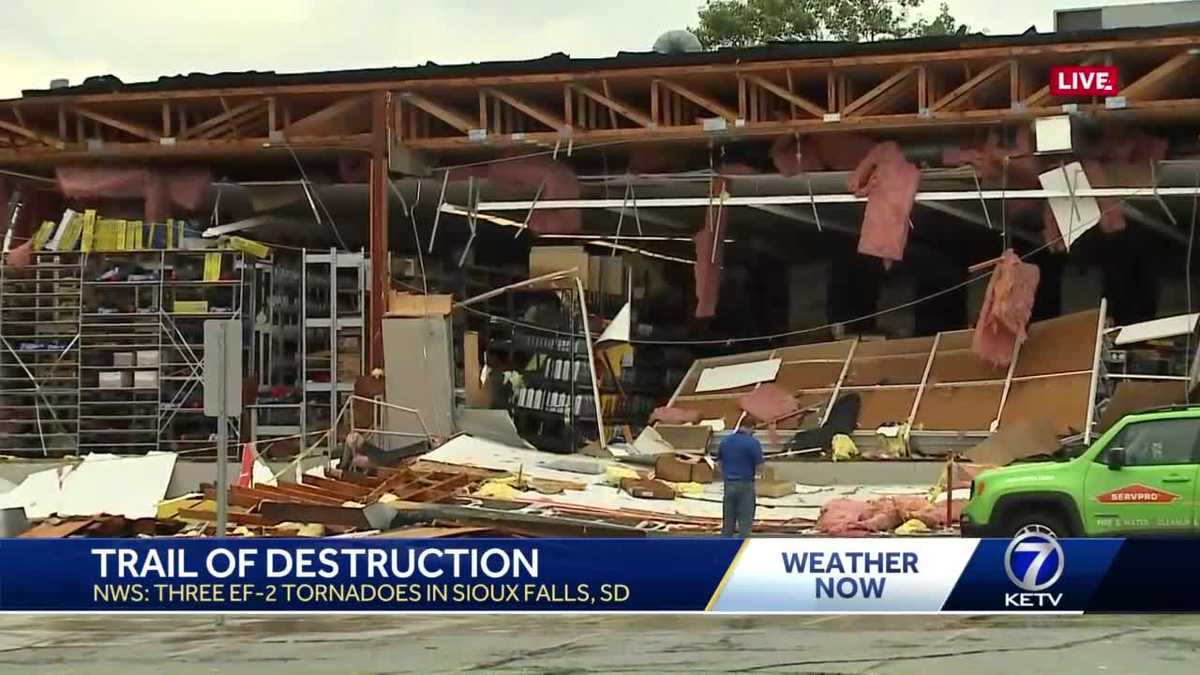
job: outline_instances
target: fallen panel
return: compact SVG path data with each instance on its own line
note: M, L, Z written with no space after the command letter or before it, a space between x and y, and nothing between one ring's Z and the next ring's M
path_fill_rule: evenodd
M947 431L988 431L999 412L1003 386L998 384L974 385L954 385L941 384L925 388L913 425L915 429Z
M533 449L531 445L520 436L509 412L504 410L467 408L459 407L456 412L455 420L459 431L471 436L488 440L514 447Z
M903 422L908 419L917 390L915 386L901 388L885 388L854 391L861 397L861 407L856 428L872 430L887 423Z
M174 470L176 455L172 453L153 453L137 457L121 457L114 455L94 453L86 456L78 466L61 474L58 468L31 475L19 486L4 497L8 506L24 506L29 517L40 518L55 514L62 516L104 514L125 516L132 519L156 517L158 503L164 498Z
M1190 334L1195 331L1200 313L1192 313L1156 319L1149 321L1124 326L1120 328L1113 343L1117 346Z
M1099 319L1099 310L1090 310L1030 324L1027 339L1021 346L1014 372L1015 377L1084 371L1091 371L1094 364L1095 345Z
M1127 414L1151 408L1184 403L1187 399L1188 383L1181 381L1138 381L1126 380L1118 383L1114 392L1100 416L1097 433L1102 434Z
M1097 199L1090 197L1075 197L1074 199L1066 198L1054 198L1048 200L1064 244L1068 247L1088 230L1099 223L1102 215ZM1091 185L1080 162L1072 162L1064 167L1053 169L1039 175L1039 181L1044 189L1067 192L1077 192L1081 190L1091 190Z
M740 364L707 368L701 372L696 388L697 393L727 390L775 380L782 364L782 359L771 359Z
M1083 432L1088 415L1091 374L1086 373L1075 375L1066 375L1013 382L998 428L1003 429L1011 425L1044 417L1053 425L1056 435L1065 436Z
M966 459L975 464L1001 466L1006 465L1018 459L1050 454L1061 446L1053 426L1047 418L1039 417L1030 420L1012 423L965 453Z
M907 384L914 385L920 384L927 364L929 352L928 348L924 353L904 355L880 356L862 356L856 353L844 382L844 386L863 386Z

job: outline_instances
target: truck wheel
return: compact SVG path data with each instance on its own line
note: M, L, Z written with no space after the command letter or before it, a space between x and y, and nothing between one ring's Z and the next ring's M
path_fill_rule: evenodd
M1015 537L1027 534L1040 534L1056 538L1071 536L1070 528L1062 517L1055 513L1043 511L1035 511L1027 513L1016 515L1009 520L1004 531L1010 537Z

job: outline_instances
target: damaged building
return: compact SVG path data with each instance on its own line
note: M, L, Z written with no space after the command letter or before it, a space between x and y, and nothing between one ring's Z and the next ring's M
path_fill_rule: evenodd
M0 191L4 260L0 273L0 454L57 463L0 496L0 505L23 508L42 536L215 533L212 479L183 480L179 463L213 461L219 424L209 407L204 322L232 318L241 328L240 412L228 418L242 476L229 491L230 523L243 534L437 536L713 532L720 522L720 483L705 454L736 427L750 427L764 441L774 474L760 484L759 530L777 532L948 531L974 470L1090 442L1124 411L1187 400L1197 349L1191 263L1200 181L1200 24L1077 27L1048 33L943 36L863 43L782 43L705 52L667 49L580 60L561 53L529 61L288 74L261 72L177 75L135 84L105 76L29 92L0 106ZM156 464L145 490L116 500L104 496L96 462ZM1064 91L1062 68L1095 66L1117 74L1113 95Z

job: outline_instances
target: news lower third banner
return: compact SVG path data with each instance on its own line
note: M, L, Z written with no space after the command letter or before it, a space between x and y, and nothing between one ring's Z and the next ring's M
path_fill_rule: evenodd
M764 538L747 540L709 539L388 540L284 539L120 539L0 540L0 612L496 612L501 611L791 613L834 613L1200 611L1200 585L1195 582L1200 540L1060 540L1030 534L1018 539L873 539Z

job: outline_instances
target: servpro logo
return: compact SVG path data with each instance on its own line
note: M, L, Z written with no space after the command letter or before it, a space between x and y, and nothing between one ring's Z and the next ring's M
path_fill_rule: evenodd
M1097 502L1110 504L1139 503L1164 504L1173 502L1179 499L1179 495L1140 484L1134 484L1101 494L1097 496Z

